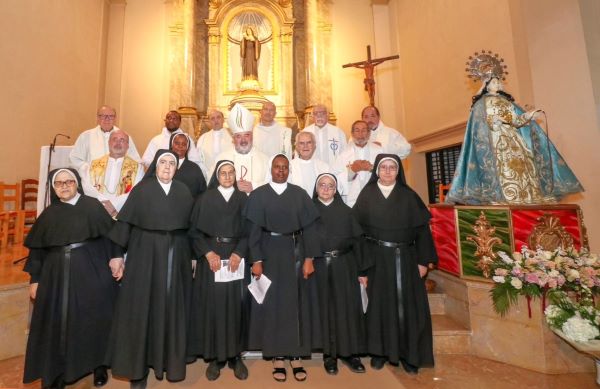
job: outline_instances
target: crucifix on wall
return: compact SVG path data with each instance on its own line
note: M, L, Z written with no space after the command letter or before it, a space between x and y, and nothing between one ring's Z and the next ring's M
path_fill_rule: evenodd
M367 45L367 60L353 63L349 63L341 66L344 68L353 67L365 70L364 88L368 93L371 106L374 106L375 89L374 70L375 67L384 62L389 60L398 59L399 55L385 57L374 59L371 58L371 52L370 45Z

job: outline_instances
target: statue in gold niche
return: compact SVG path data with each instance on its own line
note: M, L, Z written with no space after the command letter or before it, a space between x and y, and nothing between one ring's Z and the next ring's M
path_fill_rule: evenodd
M258 62L260 55L261 43L258 38L254 28L250 26L247 26L240 42L240 52L242 72L242 80L258 80Z

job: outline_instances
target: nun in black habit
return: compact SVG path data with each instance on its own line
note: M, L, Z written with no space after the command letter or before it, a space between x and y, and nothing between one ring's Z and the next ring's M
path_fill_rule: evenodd
M419 367L433 367L432 325L424 279L428 264L438 262L429 226L430 213L420 198L407 184L399 157L393 154L379 154L374 161L374 168L371 179L362 190L353 208L356 218L365 232L363 253L372 257L375 266L369 271L368 293L369 301L367 315L368 352L372 355L371 366L375 369L381 369L387 360L394 365L400 362L408 373L416 375Z
M245 221L241 213L249 196L237 189L234 162L227 160L218 161L207 191L196 200L192 214L190 231L195 257L199 258L193 283L191 321L188 345L188 352L193 356L201 356L210 363L206 371L207 378L211 381L219 377L221 368L228 362L237 379L243 380L247 378L249 372L240 357L243 347L244 318L243 307L246 285L242 279L226 282L215 282L215 272L221 268L223 260L229 260L228 264L230 271L235 272L240 265L242 258L246 257L248 248Z
M366 336L360 284L367 286L366 269L370 266L362 258L360 242L363 231L352 214L352 210L345 204L337 191L337 180L333 174L323 173L317 177L313 194L313 200L320 214L320 218L317 224L322 252L315 260L315 270L318 286L324 360L324 368L328 374L338 374L337 360L338 356L353 372L364 373L365 369L358 355L366 353Z
M121 269L122 281L112 327L108 357L112 364L112 374L130 379L132 387L145 387L149 368L153 367L156 378L161 380L165 372L168 380L173 381L184 380L186 371L187 330L189 322L192 277L191 250L187 232L193 199L186 185L172 179L177 167L177 158L172 152L163 149L158 151L144 178L132 191L117 217L117 222L108 236L127 253L127 260Z
M187 156L191 143L190 137L184 133L175 133L171 135L169 143L170 149L178 158L178 168L173 179L181 182L188 186L193 198L195 199L207 189L205 178L199 166L195 163L190 161Z
M24 384L41 378L43 387L63 388L66 383L71 383L94 371L94 385L101 386L107 382L106 369L103 365L118 286L111 273L108 261L117 253L109 240L104 237L111 229L113 221L98 200L84 195L78 173L73 169L58 169L51 172L48 179L52 186L50 206L43 211L31 229L24 244L30 251L24 270L31 275L30 295L34 303L25 359Z
M316 290L314 278L309 276L314 272L313 258L320 253L319 240L316 234L316 221L319 215L314 203L302 188L287 182L289 171L289 161L285 155L277 154L272 158L271 169L272 181L251 192L246 205L245 212L250 227L249 246L253 273L257 279L264 273L272 282L261 305L253 299L250 316L249 350L261 350L264 357L274 359L273 378L278 381L286 381L285 358L290 358L294 378L299 381L304 381L307 376L299 358L310 356L313 343L319 332L318 318L311 317L311 288Z

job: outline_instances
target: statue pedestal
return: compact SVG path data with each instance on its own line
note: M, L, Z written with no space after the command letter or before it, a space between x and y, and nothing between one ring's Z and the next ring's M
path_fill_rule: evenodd
M248 90L243 90L235 97L230 101L229 106L230 111L236 103L240 103L246 108L251 111L255 111L256 112L261 110L264 103L269 100L262 96L258 90L246 89Z
M524 244L533 249L540 247L546 250L553 250L561 245L565 247L572 245L577 249L588 247L582 213L578 205L571 204L528 206L499 205L495 206L459 206L437 204L429 206L432 214L431 226L433 237L439 259L439 269L459 277L490 281L485 275L487 268L484 257L494 258L497 251L513 252L519 251Z
M580 208L576 205L512 206L468 206L432 205L430 209L432 214L431 229L439 259L439 271L434 271L427 277L437 282L437 291L445 294L445 314L471 330L470 353L475 356L498 361L544 373L557 373L594 372L594 361L573 348L553 333L546 324L541 301L532 300L530 317L525 297L519 297L519 302L503 318L494 311L490 294L493 284L491 279L484 277L487 267L483 256L492 256L499 251L511 252L520 250L523 245L533 248L539 246L550 251L561 245L572 245L577 249L588 246Z

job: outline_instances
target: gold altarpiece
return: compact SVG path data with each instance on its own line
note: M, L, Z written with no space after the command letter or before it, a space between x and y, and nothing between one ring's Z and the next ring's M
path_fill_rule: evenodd
M167 0L168 52L169 105L178 108L183 118L182 127L196 138L207 128L205 121L207 110L218 109L227 115L232 104L239 101L256 114L266 98L277 105L277 121L295 129L301 129L311 119L306 115L314 104L321 103L331 107L331 90L330 63L327 53L330 42L331 27L328 2L313 0L258 0L254 1L238 0ZM257 68L257 80L243 79L240 46L243 32L249 25L253 28L260 43L260 55Z

